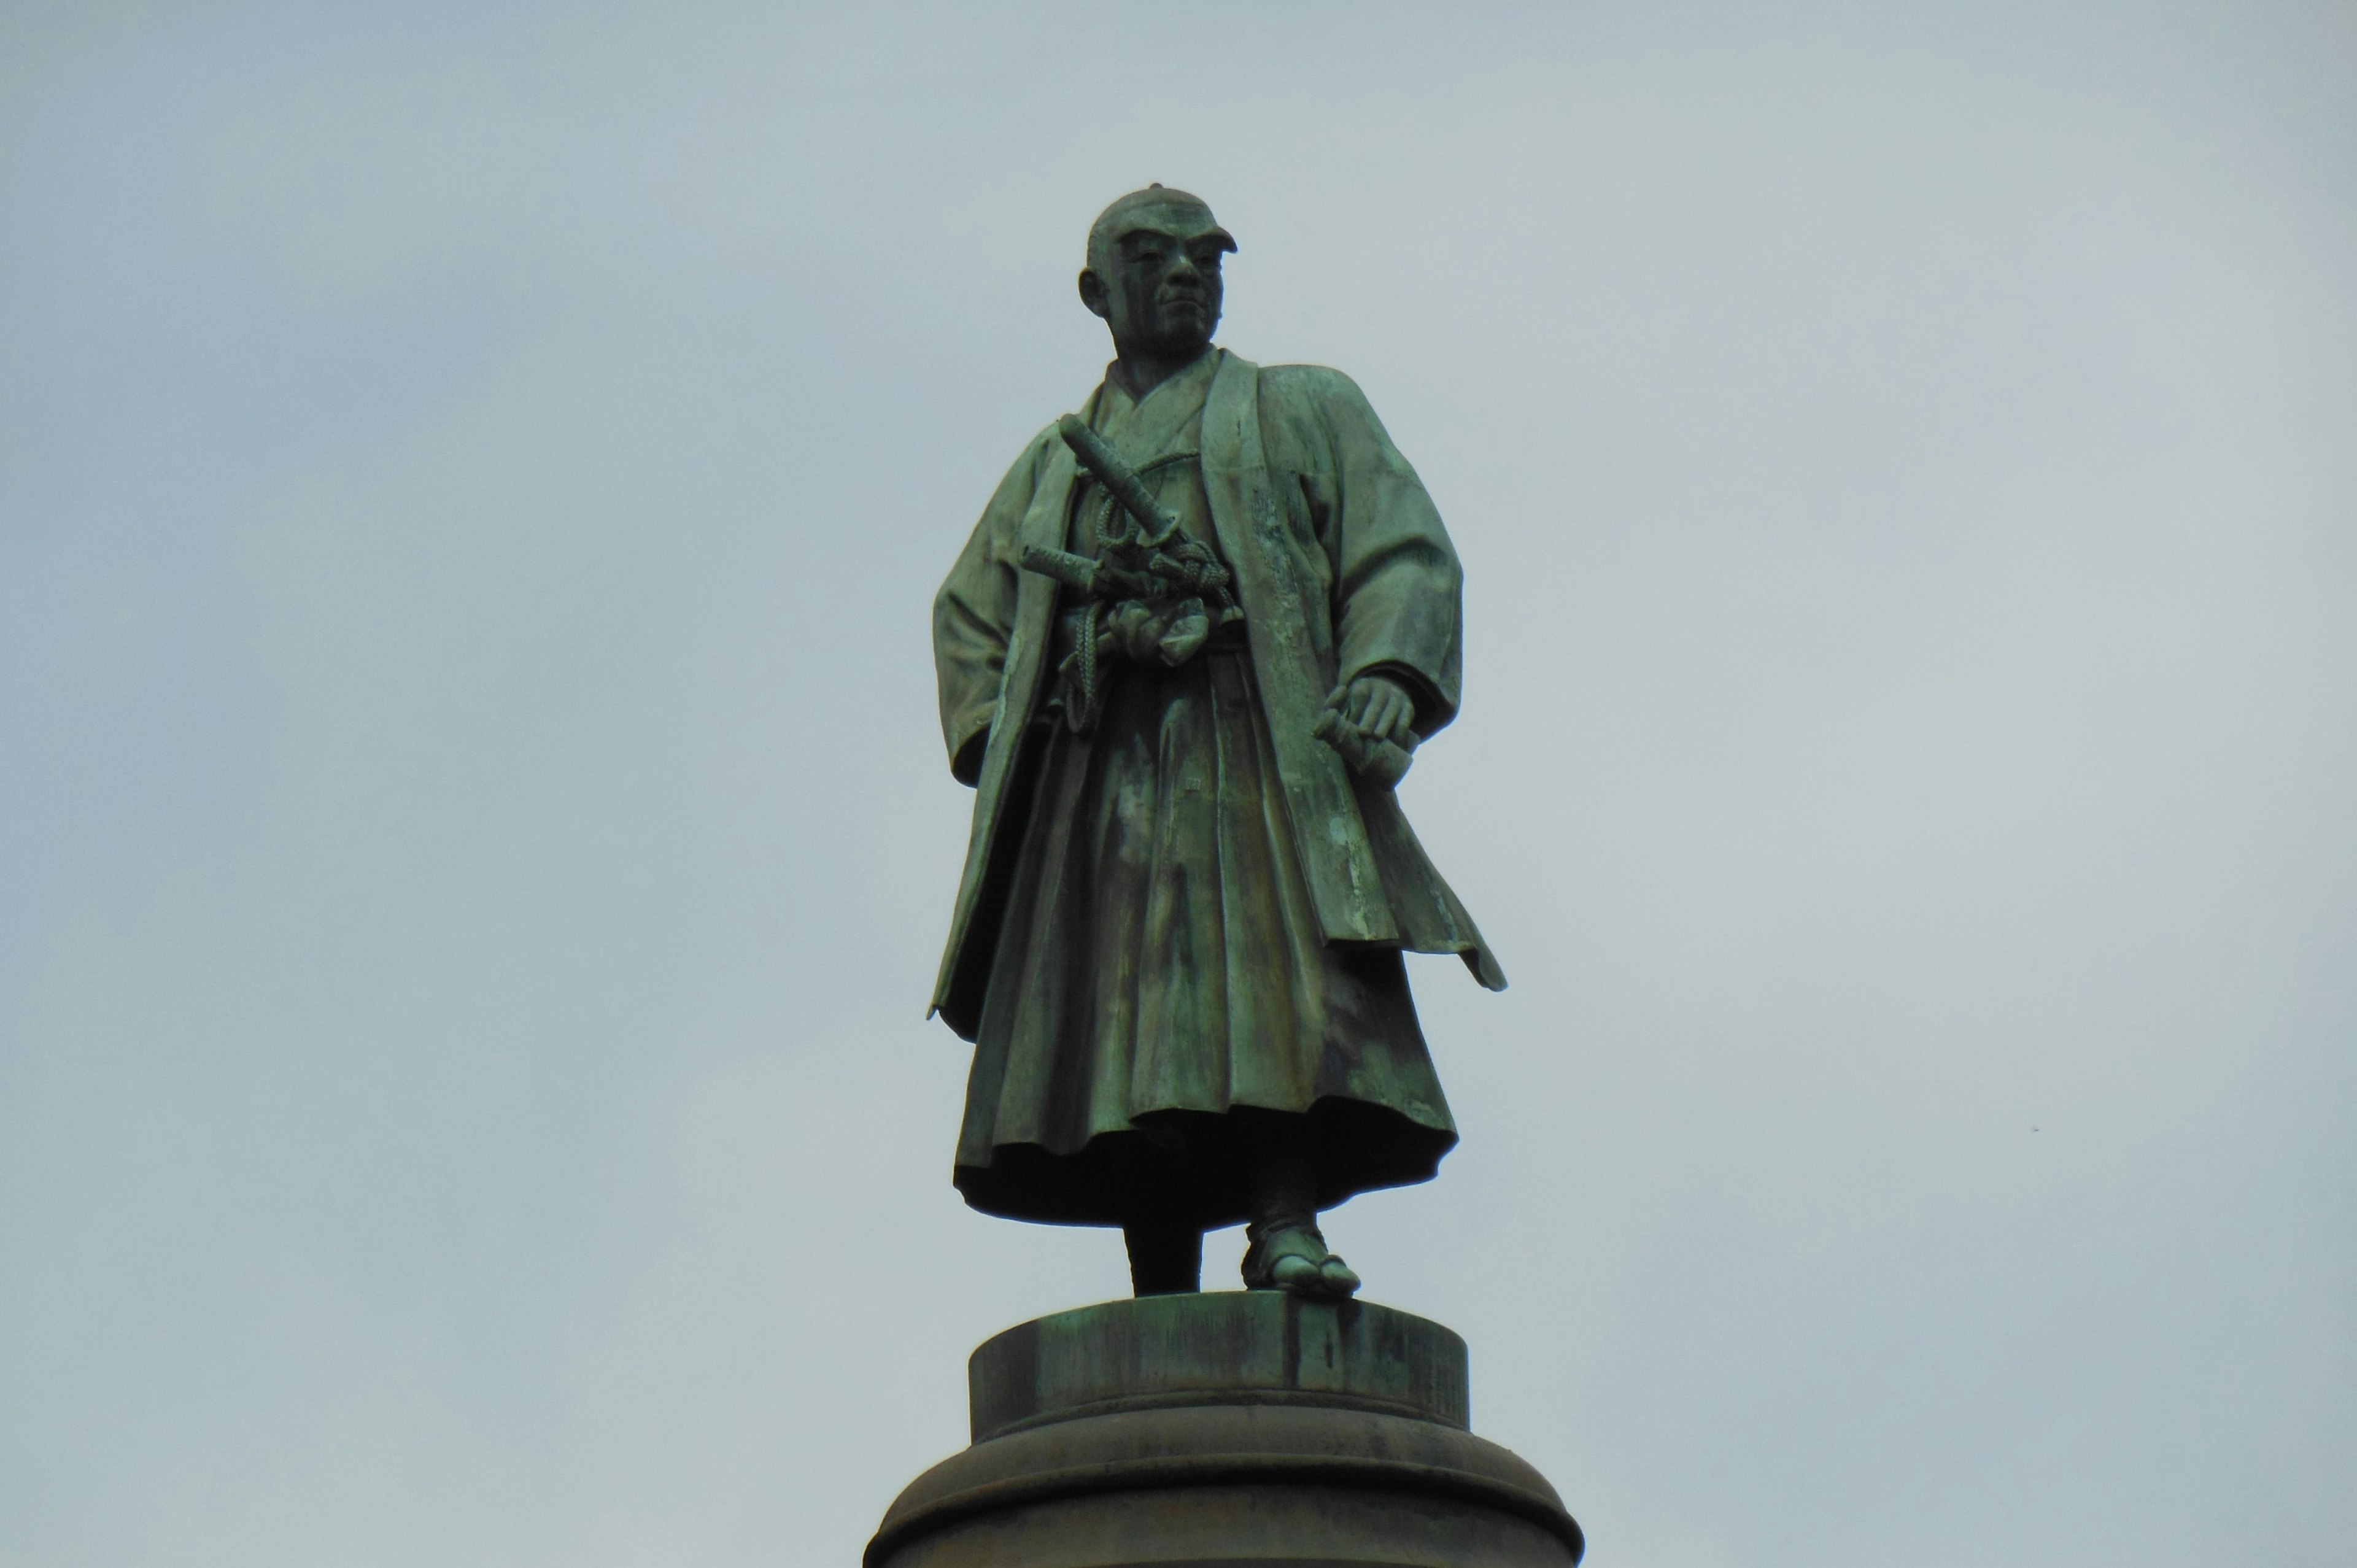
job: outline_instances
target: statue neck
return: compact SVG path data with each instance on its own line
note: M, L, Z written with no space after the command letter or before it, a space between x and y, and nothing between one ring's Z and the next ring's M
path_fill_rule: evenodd
M1134 401L1140 401L1157 386L1199 361L1203 356L1212 351L1208 342L1174 356L1141 349L1119 349L1109 373Z

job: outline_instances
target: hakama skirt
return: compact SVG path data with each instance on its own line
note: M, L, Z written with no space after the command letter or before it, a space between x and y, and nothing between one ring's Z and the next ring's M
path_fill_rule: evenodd
M1324 942L1301 871L1247 651L1229 636L1177 669L1126 663L1114 676L1092 735L1056 726L1044 739L981 1014L954 1179L972 1207L1038 1222L1114 1225L1154 1217L1214 1228L1247 1219L1249 1144L1232 1112L1258 1110L1302 1119L1288 1133L1313 1140L1321 1208L1363 1190L1427 1180L1458 1137L1413 1007L1401 954L1392 948Z

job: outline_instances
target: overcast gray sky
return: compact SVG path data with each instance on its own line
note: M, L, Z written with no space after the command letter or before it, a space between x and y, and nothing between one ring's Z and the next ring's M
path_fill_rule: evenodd
M1238 236L1222 341L1257 360L1330 362L1358 378L1450 520L1470 578L1465 714L1404 787L1411 815L1514 978L1493 997L1443 959L1413 969L1465 1143L1430 1187L1359 1199L1329 1224L1377 1299L1448 1322L1471 1342L1476 1426L1541 1466L1588 1528L1598 1568L2347 1563L2357 1500L2357 20L2345 5L1584 6L16 4L0 27L0 1560L27 1568L848 1563L897 1487L963 1442L963 1357L1006 1324L1125 1290L1118 1240L971 1216L947 1184L965 1051L922 1012L966 830L932 717L927 600L1007 461L1094 383L1107 349L1071 294L1088 219L1147 179L1200 191Z

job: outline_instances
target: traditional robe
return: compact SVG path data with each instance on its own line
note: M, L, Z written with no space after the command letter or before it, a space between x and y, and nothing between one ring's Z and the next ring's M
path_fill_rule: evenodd
M1227 1113L1241 1109L1301 1115L1318 1149L1318 1203L1430 1176L1456 1134L1415 1020L1399 950L1455 951L1492 989L1504 981L1469 916L1424 855L1391 792L1355 776L1312 730L1328 691L1363 673L1384 673L1413 692L1420 736L1455 716L1461 671L1460 570L1430 499L1352 382L1319 366L1260 367L1216 349L1135 401L1110 376L1082 413L1232 572L1243 618L1181 665L1117 662L1085 734L1071 724L1057 583L1017 565L1027 542L1092 553L1102 499L1051 426L1027 447L997 490L935 601L935 648L944 734L955 775L979 789L969 853L933 1005L975 1047L956 1182L974 1207L1022 1219L1117 1225L1152 1213L1211 1226L1244 1219L1246 1193Z

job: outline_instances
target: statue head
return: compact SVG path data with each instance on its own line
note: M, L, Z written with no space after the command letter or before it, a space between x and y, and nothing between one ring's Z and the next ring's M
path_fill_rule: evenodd
M1106 321L1118 354L1169 360L1189 359L1210 344L1222 306L1222 256L1238 248L1200 198L1157 184L1118 198L1096 220L1089 232L1086 264L1077 283L1085 307Z

